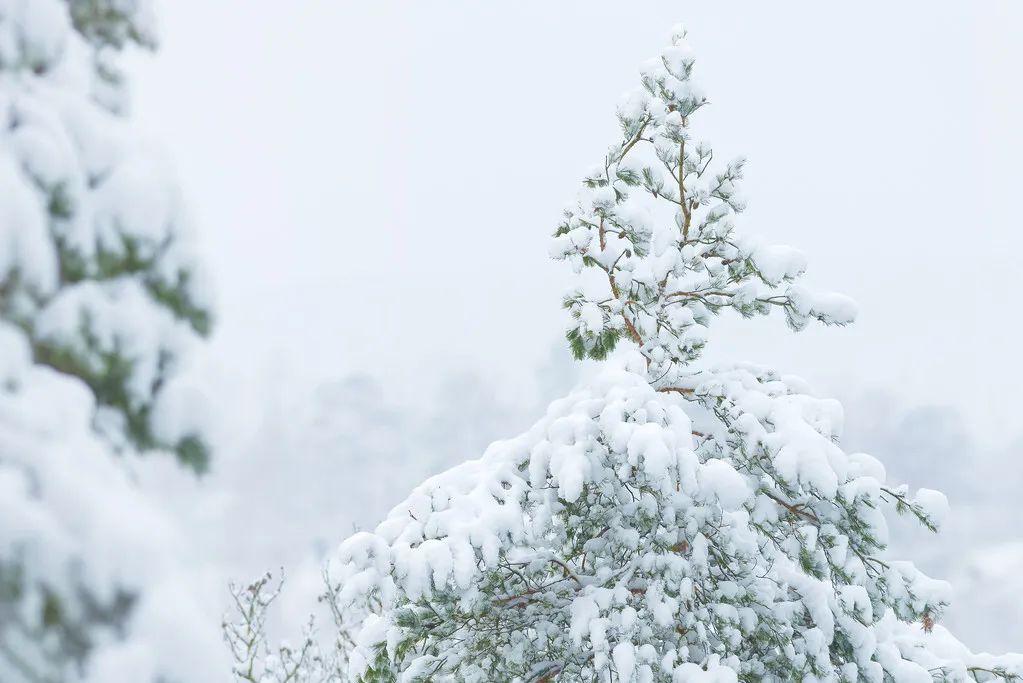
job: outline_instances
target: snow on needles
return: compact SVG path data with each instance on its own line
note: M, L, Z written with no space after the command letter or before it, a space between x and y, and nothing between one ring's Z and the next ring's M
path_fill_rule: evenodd
M570 315L567 338L576 356L603 360L621 343L630 345L594 381L550 405L546 416L520 437L492 444L481 457L426 480L376 528L344 541L332 566L330 597L349 625L348 675L357 680L509 681L584 680L615 681L954 681L1023 675L1023 657L975 655L935 626L949 600L950 586L884 554L888 540L887 511L908 514L935 531L948 509L942 494L886 484L884 467L868 454L847 454L840 446L844 415L838 402L811 396L802 381L751 365L704 367L698 363L712 316L728 308L750 318L780 308L797 331L813 320L838 326L854 321L856 305L841 295L813 293L797 283L807 264L797 250L737 236L732 222L745 205L738 191L742 159L713 168L711 147L690 137L691 119L707 100L692 79L694 58L680 27L666 50L641 69L642 89L628 96L617 114L624 136L584 180L583 189L556 232L551 256L568 261L577 273L589 268L602 287L572 289L563 302Z
M0 359L0 626L0 679L7 681L201 680L210 661L218 661L216 625L206 621L205 606L187 582L186 543L169 517L136 489L123 458L141 451L169 451L195 470L206 468L208 456L199 421L185 411L174 378L190 348L211 328L205 284L194 258L190 230L173 177L160 157L140 143L119 113L124 102L123 78L117 67L118 50L128 43L154 44L149 0L0 0Z
M572 678L618 672L618 680L683 680L698 669L709 680L737 680L736 675L770 677L783 660L798 668L813 660L824 681L859 670L866 680L881 680L884 671L928 675L919 653L903 644L920 641L902 621L924 613L937 617L948 598L948 584L927 578L907 563L880 564L870 539L885 538L883 471L866 455L848 456L834 444L841 427L841 411L834 402L791 392L779 377L746 366L705 372L694 384L696 395L720 397L736 415L726 422L680 396L656 391L640 374L608 369L591 384L552 404L545 417L521 437L493 444L480 460L468 462L424 482L371 533L360 533L343 543L332 567L344 607L382 614L363 623L349 667L352 677L365 676L383 652L411 671L447 671L460 680L485 680L494 666L525 675L544 652L558 652L560 669ZM415 626L432 612L460 619L422 641ZM516 634L494 651L482 646L496 635L484 625L510 623ZM757 644L766 632L786 633L792 648L781 652ZM740 429L766 466L729 446ZM833 665L831 651L838 641L853 644L842 667Z
M0 600L0 678L17 682L24 671L45 671L67 681L104 681L150 680L172 674L184 680L197 680L210 662L219 662L217 625L184 580L188 576L186 540L171 518L145 497L92 429L93 400L87 387L52 370L32 364L26 340L18 330L0 322L0 546L0 575L16 568L24 594L15 602ZM65 630L46 633L52 613L42 608L47 604L60 611ZM74 652L91 659L88 664L73 656ZM12 654L23 662L18 667L8 657Z
M692 120L708 101L693 79L694 58L681 32L661 54L642 68L640 88L625 97L617 113L623 138L608 149L602 164L585 177L576 201L567 208L550 247L551 257L569 262L577 274L587 268L607 284L597 288L574 287L565 296L564 305L570 314L568 337L576 356L603 360L622 338L636 343L649 363L649 378L657 386L670 386L684 366L700 357L713 316L729 309L747 318L781 310L792 328L800 330L812 320L835 326L854 322L857 307L849 298L836 294L811 292L799 283L807 267L806 257L796 249L737 233L734 223L746 207L739 188L746 160L740 158L726 163L716 160L710 144L692 135Z
M109 0L67 3L60 0L0 0L0 179L5 195L0 207L0 313L30 334L40 360L82 378L93 390L99 407L125 424L122 444L143 450L161 446L177 450L180 442L159 443L149 422L160 418L154 399L197 337L210 332L208 284L195 258L191 229L172 175L163 158L138 140L124 120L98 94L121 85L112 56L128 39L147 43L152 34L150 3L134 0ZM107 380L113 375L124 375L124 388ZM192 452L190 464L201 469L203 459Z

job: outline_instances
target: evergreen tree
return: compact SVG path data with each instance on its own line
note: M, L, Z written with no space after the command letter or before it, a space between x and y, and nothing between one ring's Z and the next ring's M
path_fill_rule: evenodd
M211 317L192 252L187 222L176 188L161 160L139 144L117 114L124 105L123 79L115 61L120 49L130 42L153 46L149 3L142 0L4 0L0 6L0 166L5 194L0 213L0 320L18 328L29 338L35 362L82 380L91 389L97 404L96 427L120 450L170 449L186 465L200 472L207 468L207 449L198 433L164 434L153 416L161 393L190 344L210 331Z
M187 349L209 332L211 320L178 192L161 160L138 142L124 122L125 89L116 59L127 45L154 45L148 0L0 0L0 681L112 680L119 658L135 680L153 680L159 672L148 670L130 637L131 618L152 608L140 594L159 578L175 541L169 523L133 486L122 455L158 450L173 452L182 464L200 473L207 467L208 455L195 402L175 376ZM120 648L121 656L96 657L103 648Z
M425 481L371 533L358 533L342 544L326 596L342 628L339 640L352 680L562 681L977 681L1023 676L1023 656L974 655L937 624L948 601L949 586L886 554L886 515L894 510L936 531L948 506L941 493L888 484L880 461L841 449L842 411L837 402L813 397L798 379L747 364L713 368L699 360L712 320L727 309L751 319L779 308L795 331L815 320L831 326L852 323L856 308L844 296L814 293L798 283L806 264L800 252L737 234L743 161L719 163L709 145L693 136L692 124L708 101L693 81L694 59L680 27L665 50L642 69L641 86L617 111L623 137L584 180L582 192L556 231L551 255L570 262L581 277L564 301L571 320L566 336L576 356L601 360L623 347L596 381L551 404L546 416L520 437L493 444L483 456Z

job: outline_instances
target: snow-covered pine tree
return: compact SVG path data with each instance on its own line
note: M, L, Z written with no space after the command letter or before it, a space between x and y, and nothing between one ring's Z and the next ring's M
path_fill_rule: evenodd
M125 95L117 58L128 43L152 47L151 9L147 0L0 0L0 681L116 680L110 665L129 667L131 680L152 680L145 663L153 660L127 648L155 648L130 639L128 616L158 612L141 592L152 588L167 598L181 587L158 589L168 552L177 547L171 525L133 486L117 453L171 450L186 467L202 472L209 460L192 395L174 376L185 351L209 331L211 320L176 187L162 161L135 138L122 117ZM176 610L164 610L168 625L187 610L184 599L175 599ZM92 656L108 644L122 649L102 663Z
M985 680L1023 675L1023 656L974 655L937 624L948 599L948 585L885 555L887 511L909 514L936 530L947 505L941 493L886 484L884 467L871 456L841 450L842 411L837 402L812 397L800 380L750 365L708 367L699 360L710 322L726 309L751 318L779 308L797 331L813 320L837 326L853 322L855 307L843 296L813 293L797 283L806 266L801 253L736 233L742 161L718 164L709 145L694 137L692 125L707 100L693 82L694 59L680 27L665 50L642 69L641 87L617 111L623 137L584 180L584 188L556 232L552 256L572 263L582 283L564 300L572 318L567 337L576 356L603 359L626 342L631 348L589 385L552 404L544 418L525 434L493 445L479 458L427 480L372 533L358 533L342 544L327 597L355 623L347 673L356 681L884 681L913 682Z
M174 451L183 463L200 472L207 466L207 448L198 433L173 434L152 418L158 399L187 347L210 330L211 316L197 268L178 191L160 157L141 145L118 115L124 105L122 77L115 60L128 42L153 46L150 3L145 0L1 0L0 11L0 177L5 195L0 207L0 319L24 332L30 340L35 362L83 380L97 401L96 427L119 449Z

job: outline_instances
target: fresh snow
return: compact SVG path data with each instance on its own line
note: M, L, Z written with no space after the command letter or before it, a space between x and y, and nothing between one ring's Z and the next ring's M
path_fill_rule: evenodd
M976 655L935 628L952 595L949 583L930 578L910 563L882 557L889 540L888 514L904 512L935 530L946 516L947 500L935 491L890 485L877 459L841 449L844 414L838 402L812 396L803 382L751 365L709 366L699 361L710 323L727 309L749 318L780 310L795 331L815 320L833 326L854 322L857 306L843 295L813 292L798 282L808 267L800 251L735 234L734 222L746 206L738 188L744 160L713 166L710 147L689 137L690 120L707 101L691 78L694 62L683 29L677 28L667 49L641 69L642 90L626 98L618 112L623 136L592 172L556 232L550 255L594 276L570 289L563 302L570 318L567 336L576 357L603 360L620 345L629 345L592 381L550 405L547 415L521 436L492 444L481 457L426 480L371 533L363 532L344 542L331 565L330 594L335 613L346 615L339 642L349 642L347 674L354 680L438 678L442 680L685 680L954 681L1023 675L1023 657Z
M0 681L96 681L209 680L211 663L221 661L215 621L210 616L190 538L172 517L139 488L132 467L141 451L171 451L196 470L206 466L200 404L189 405L175 378L198 339L209 331L206 283L195 261L190 228L172 173L159 155L141 143L120 114L125 99L116 55L129 42L152 44L152 12L146 0L0 0L0 359L0 612Z

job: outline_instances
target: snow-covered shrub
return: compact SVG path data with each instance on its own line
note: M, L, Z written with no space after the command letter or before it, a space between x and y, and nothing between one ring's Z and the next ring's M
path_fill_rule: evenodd
M209 456L201 430L202 409L175 376L188 349L209 331L211 320L178 192L162 160L135 139L119 114L125 95L116 64L119 49L130 42L152 45L150 10L145 0L0 0L0 509L0 681L149 680L187 670L188 659L174 658L164 636L179 632L185 640L204 631L187 590L171 572L182 546L172 523L139 493L120 454L153 450L172 451L183 465L202 472Z
M283 643L272 649L267 638L267 623L270 607L279 596L284 582L280 576L275 584L273 575L268 573L244 586L231 585L230 589L236 613L232 619L225 618L222 628L234 662L232 672L234 680L256 683L342 683L347 680L344 660L337 656L343 651L339 648L330 649L325 656L321 651L315 634L315 620L311 619L297 644Z
M738 193L742 161L718 165L709 145L692 137L691 120L707 101L692 81L694 60L680 28L664 51L642 70L642 88L629 96L618 111L623 137L584 180L584 189L556 233L551 255L572 263L581 282L564 300L571 317L567 337L576 356L603 360L624 341L630 345L595 381L551 405L546 416L522 436L493 444L483 456L425 481L371 533L358 533L343 543L330 571L328 600L344 617L349 676L354 680L551 681L962 681L1023 676L1023 656L974 655L937 624L948 601L949 586L886 554L888 512L905 513L935 531L948 510L944 495L888 484L883 466L871 456L841 450L842 410L837 402L813 397L798 379L749 365L709 367L699 362L709 323L725 309L750 318L779 308L797 331L813 320L840 326L854 321L855 307L846 297L812 292L797 283L806 266L800 252L736 234L733 224L743 205Z

